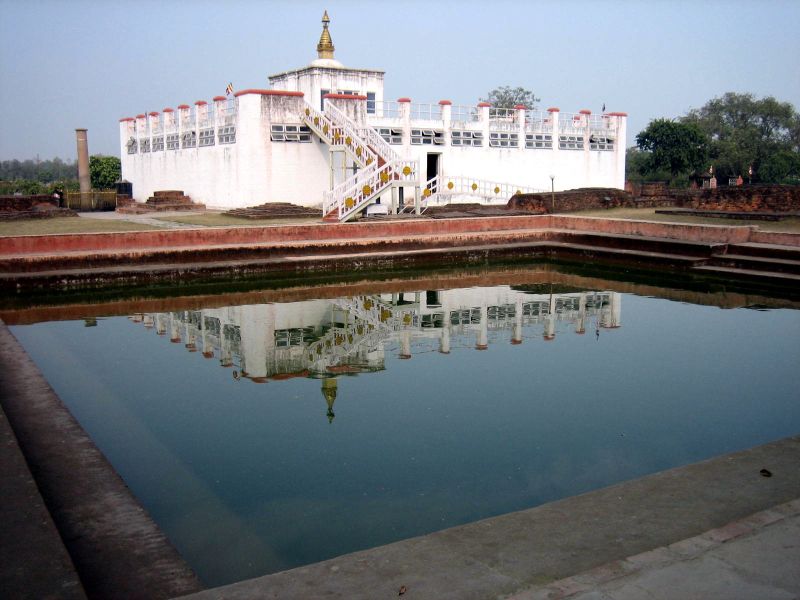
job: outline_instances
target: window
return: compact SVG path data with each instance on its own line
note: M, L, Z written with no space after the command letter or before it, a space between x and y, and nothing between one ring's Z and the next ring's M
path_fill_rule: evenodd
M177 133L167 134L166 139L167 150L175 150L179 148L179 137Z
M479 131L461 130L453 130L451 133L451 146L483 146L483 133Z
M164 151L164 136L153 137L152 144L152 152Z
M584 146L584 135L559 135L559 148L566 150L583 150Z
M398 145L402 144L402 129L390 128L374 128L384 140L389 144Z
M609 151L614 151L614 140L610 138L603 136L592 135L589 139L590 145L590 150Z
M539 149L543 148L550 149L552 148L552 135L548 134L526 134L525 147L529 149Z
M127 150L128 154L133 154L137 153L138 147L137 141L132 136L127 143Z
M150 139L144 139L140 140L140 152L145 153L149 153L150 151L151 143Z
M513 147L515 148L519 146L517 133L495 132L491 132L489 143L490 147Z
M184 131L181 136L181 148L192 148L197 146L197 137L195 131Z
M411 145L443 145L444 141L443 132L434 130L424 129L411 129Z
M208 128L206 129L201 129L199 139L199 146L203 147L208 146L214 146L214 128Z
M227 126L220 127L218 131L218 138L219 144L228 144L236 142L236 125L225 125Z
M271 133L270 137L271 141L282 142L303 142L307 143L311 142L311 132L309 128L303 125L273 124L271 127Z
M376 94L373 92L367 92L366 97L367 95L366 109L368 114L376 114Z

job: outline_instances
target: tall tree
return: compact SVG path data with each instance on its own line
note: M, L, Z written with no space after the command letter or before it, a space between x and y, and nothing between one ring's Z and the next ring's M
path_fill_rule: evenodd
M91 185L93 189L107 189L112 188L114 184L121 177L121 162L119 158L114 156L92 155L89 160L89 164Z
M710 137L710 159L719 175L725 177L745 176L752 165L754 181L777 182L800 175L794 166L800 146L800 116L789 102L781 102L770 96L759 100L752 94L725 93L722 97L712 99L701 108L692 110L682 119L683 123L696 125Z
M637 145L641 151L648 153L644 165L647 171L653 172L666 171L674 177L693 170L702 169L707 158L707 138L697 125L677 122L667 119L657 119L650 122L648 126L636 136Z
M511 109L518 105L523 105L530 109L536 108L536 104L540 99L535 97L533 92L524 88L520 87L501 86L490 91L486 98L481 98L481 101L488 102L495 108L502 108Z

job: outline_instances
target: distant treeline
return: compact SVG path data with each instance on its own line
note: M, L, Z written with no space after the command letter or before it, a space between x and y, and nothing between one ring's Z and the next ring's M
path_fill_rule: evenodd
M77 161L66 162L57 157L51 160L40 160L30 159L22 161L16 159L12 160L5 160L0 162L0 180L8 181L21 180L35 181L42 183L49 183L71 179L77 179Z

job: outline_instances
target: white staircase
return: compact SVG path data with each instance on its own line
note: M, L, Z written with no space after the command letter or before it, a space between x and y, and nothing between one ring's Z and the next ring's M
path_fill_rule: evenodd
M418 161L402 159L371 127L359 127L343 113L326 100L324 114L307 104L301 116L301 121L333 149L343 149L354 161L361 168L349 178L323 195L323 217L344 222L360 212L385 190L399 182L406 182L414 184L418 181Z

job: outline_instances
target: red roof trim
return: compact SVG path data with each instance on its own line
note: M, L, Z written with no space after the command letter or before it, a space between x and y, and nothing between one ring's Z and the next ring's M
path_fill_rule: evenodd
M151 111L149 114L150 116L155 117L159 116L160 113L155 111Z
M235 98L243 95L254 94L265 96L278 96L299 97L303 97L305 93L298 91L277 90L255 89L246 89L234 93Z
M118 121L123 122L130 122L135 121L135 119L131 117L125 117L127 118L122 118Z
M487 102L480 102L476 105L479 107L490 107L492 106L491 103Z
M205 105L209 104L205 101L203 100L199 100L194 103L197 106Z
M452 102L449 100L440 100L438 104L442 106L447 106L452 105Z
M142 119L146 118L146 115L142 114L138 114L137 116L136 114L136 119Z
M174 109L170 108L165 108L161 111L165 113L170 113L174 112Z
M560 112L560 109L557 107L551 107L547 109L547 112L552 112L550 113L556 112Z
M364 95L348 94L342 94L328 93L323 96L323 98L330 99L335 99L358 100L365 100L368 98Z
M212 100L216 102L220 101L224 101L228 99L224 96L215 96Z
M609 114L609 116L628 117L627 113L623 112L612 112L607 114Z
M527 106L526 106L522 104L518 104L514 106L514 109L521 110L527 110Z
M189 109L190 107L191 106L184 104L182 104L177 107L179 109Z
M398 98L397 101L399 103L411 103L411 98L405 97L400 97L402 98Z
M581 109L579 112L580 114L587 115L592 115L591 110L585 109Z

